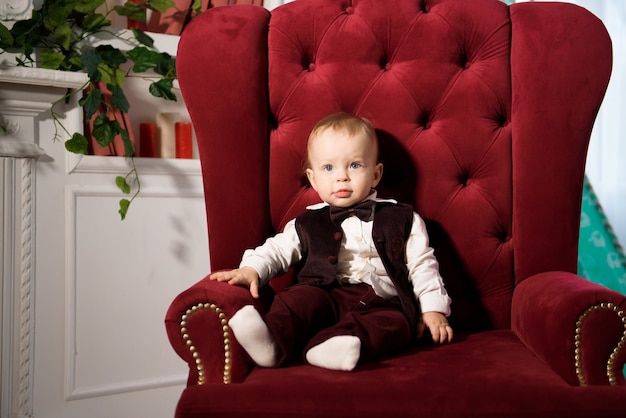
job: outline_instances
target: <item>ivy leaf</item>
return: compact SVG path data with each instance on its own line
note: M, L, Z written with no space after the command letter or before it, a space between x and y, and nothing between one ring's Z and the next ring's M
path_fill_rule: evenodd
M80 59L83 64L87 70L90 81L97 82L101 80L102 76L99 70L99 64L103 61L100 55L95 49L88 49L81 55Z
M27 57L29 57L32 52L32 45L38 43L41 38L47 36L50 32L43 27L43 19L41 14L36 11L32 11L32 19L16 21L11 29L11 32L14 38L14 47L23 48Z
M176 71L176 59L172 57L166 53L161 53L161 60L157 66L154 71L158 74L165 76L165 75L169 75L175 77Z
M42 60L42 67L47 69L51 69L55 70L58 69L65 58L65 55L55 51L51 50L44 50L40 52L40 57Z
M72 29L66 24L64 23L58 26L57 26L54 32L55 41L62 46L65 50L69 50L71 41Z
M83 21L82 26L86 31L94 31L103 27L109 26L111 25L111 21L101 14L95 13L89 13Z
M1 23L0 24L0 48L5 49L6 49L10 48L13 44L14 40L13 36L10 31L6 26Z
M133 71L139 73L144 72L149 69L154 68L160 63L162 58L161 53L155 51L151 51L144 47L139 46L134 48L127 53L128 58L134 61Z
M125 113L129 112L128 111L130 106L128 101L122 89L115 85L107 84L107 88L112 92L112 98L111 102L114 107L120 110Z
M118 15L122 16L126 16L127 18L141 22L146 22L146 12L145 8L138 4L134 3L128 0L123 6L115 6L114 8Z
M85 136L79 133L74 133L72 137L65 142L65 147L67 151L77 154L81 154L86 155L88 154L88 142Z
M74 3L73 8L78 12L87 14L92 13L99 7L104 4L107 0L79 0Z
M140 43L149 47L153 47L154 46L154 42L153 38L152 38L143 31L138 29L132 29L133 34L137 40Z
M70 71L81 71L84 67L81 60L81 55L76 54L72 54L66 61L75 69Z
M100 113L94 121L93 125L92 134L100 147L106 147L110 145L113 141L115 137L119 132L119 123L115 120L109 120L106 114ZM117 129L115 128L117 123Z
M102 94L100 90L96 88L93 88L85 95L78 102L80 106L83 106L86 114L85 119L90 120L93 115L98 109L102 101Z
M29 44L25 45L24 46L24 54L27 59L28 62L34 63L34 59L30 56L33 54L34 50L34 48Z
M162 13L166 11L171 8L175 7L175 4L173 0L147 0L146 3L146 7L151 8L149 9L155 10Z
M123 129L121 133L122 140L124 145L125 153L126 156L131 156L135 153L134 147L130 139L130 136L127 130Z
M98 69L101 75L102 79L107 85L111 84L122 88L124 82L125 76L125 72L118 68L113 68L103 62L98 65Z
M120 207L119 211L118 211L121 217L121 220L124 220L126 216L130 205L130 201L127 199L121 199L119 203Z
M115 48L110 45L99 45L96 49L102 58L102 62L114 68L118 68L123 63L127 62L127 59L123 53L119 49Z
M43 21L44 27L50 31L50 32L54 32L58 26L65 24L67 19L73 8L73 5L69 4L62 4L57 2L47 7L43 16Z
M130 185L126 182L126 178L122 176L117 176L115 180L116 184L117 187L125 194L130 194L131 190L131 189Z
M202 5L202 1L200 0L194 0L192 5L191 8L197 12L195 13L200 13L201 11Z
M153 96L157 97L161 97L167 100L177 101L176 96L172 93L173 81L171 78L163 78L159 80L150 84L149 91Z

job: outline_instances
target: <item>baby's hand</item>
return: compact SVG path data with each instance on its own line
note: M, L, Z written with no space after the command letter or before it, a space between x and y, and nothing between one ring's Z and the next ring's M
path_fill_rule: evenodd
M431 334L433 342L436 344L443 344L451 342L453 337L453 331L448 322L446 316L438 312L424 312L422 315L422 319L424 324L429 330Z
M243 268L226 271L220 271L210 275L210 280L216 280L221 282L226 281L232 285L242 285L248 287L252 296L255 298L259 297L258 289L259 285L259 280L258 273L253 269L249 267L243 267Z

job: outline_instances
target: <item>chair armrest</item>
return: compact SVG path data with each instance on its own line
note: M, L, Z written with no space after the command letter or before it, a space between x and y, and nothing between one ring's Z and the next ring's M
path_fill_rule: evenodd
M250 295L248 289L210 280L208 276L177 296L171 304L165 318L166 329L170 343L176 352L189 366L189 375L187 385L210 383L233 383L242 382L252 369L253 364L231 333L228 324L229 318L244 305L260 303Z
M626 385L622 371L626 360L626 296L584 279L574 274L565 272L548 272L531 276L517 285L513 294L511 328L532 352L544 361L571 385Z

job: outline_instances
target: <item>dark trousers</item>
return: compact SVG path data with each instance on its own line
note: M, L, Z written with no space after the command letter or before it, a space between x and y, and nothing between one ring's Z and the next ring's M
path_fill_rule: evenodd
M304 354L313 347L335 336L349 335L358 337L361 342L361 361L392 354L404 349L410 344L411 336L409 323L398 303L387 301L376 295L372 287L364 283L354 285L338 285L329 289L310 285L296 285L276 294L269 311L263 318L275 338L282 354L278 365L286 364L296 356Z

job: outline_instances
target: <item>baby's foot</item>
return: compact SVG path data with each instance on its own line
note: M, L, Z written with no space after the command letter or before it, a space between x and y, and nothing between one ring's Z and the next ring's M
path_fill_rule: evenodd
M346 335L332 337L310 349L306 354L306 358L309 363L316 366L329 369L349 371L354 369L360 357L360 353L361 343L358 337Z
M252 305L246 305L235 313L229 321L229 325L237 340L255 363L260 366L265 367L276 367L278 360L278 352L276 343L268 328L258 312Z

